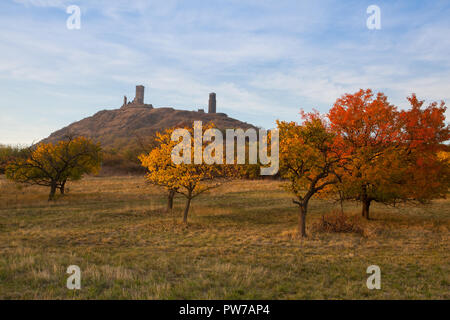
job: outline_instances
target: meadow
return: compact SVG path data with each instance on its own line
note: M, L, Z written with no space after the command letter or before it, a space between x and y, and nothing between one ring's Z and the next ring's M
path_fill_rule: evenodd
M371 208L372 221L361 221L365 233L326 233L314 229L314 225L326 214L340 207L333 202L321 199L312 201L307 218L308 239L300 239L295 236L299 212L289 194L282 189L280 181L233 181L193 200L187 227L180 222L185 199L177 195L172 213L165 212L166 198L164 191L146 183L143 177L130 176L114 177L90 177L78 182L70 183L68 193L52 203L47 202L48 188L20 186L8 181L2 176L0 180L0 299L450 299L450 200L435 200L431 205L418 207L406 205L395 208L377 205ZM381 290L369 290L366 286L366 268L377 264L381 269ZM81 290L67 290L68 265L78 265L82 271ZM349 203L345 205L345 214L360 216L360 205Z

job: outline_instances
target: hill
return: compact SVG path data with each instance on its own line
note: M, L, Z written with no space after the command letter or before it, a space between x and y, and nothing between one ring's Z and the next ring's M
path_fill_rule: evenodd
M150 151L154 145L153 137L156 132L176 127L192 126L194 121L201 121L205 124L212 122L219 129L240 129L257 128L252 125L229 117L223 113L216 113L216 93L210 93L209 97L208 114L202 108L197 111L178 110L166 107L156 108L144 102L144 86L138 85L136 89L136 94L134 100L128 101L126 95L121 109L103 110L98 112L92 116L73 123L53 133L47 138L42 140L43 143L54 142L65 139L68 135L83 136L91 138L96 142L100 142L104 153L102 167L102 174L108 175L120 174L141 173L145 172L138 159L138 155Z
M139 107L128 107L112 110L102 110L91 116L74 123L53 133L41 142L54 142L63 139L68 133L89 137L96 141L100 142L103 148L108 149L114 148L115 149L128 148L132 145L136 144L137 139L141 137L148 137L156 132L168 128L188 125L191 126L194 121L199 120L204 123L213 122L219 129L236 128L248 129L249 128L257 128L252 125L229 117L223 113L206 113L202 111L194 111L178 110L171 108L154 108L150 105L146 105Z

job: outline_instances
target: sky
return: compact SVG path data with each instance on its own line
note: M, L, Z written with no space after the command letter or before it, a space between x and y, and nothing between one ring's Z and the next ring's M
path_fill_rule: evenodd
M450 105L450 1L405 1L251 0L53 0L1 0L0 8L0 144L30 144L48 136L52 132L104 109L115 109L121 106L124 94L133 99L136 84L146 86L145 102L158 107L167 106L188 110L207 109L209 92L217 92L217 111L264 128L274 128L276 120L299 121L299 110L327 112L341 95L367 88L386 93L390 102L403 109L408 106L406 99L413 92L428 102L445 100ZM66 22L70 15L66 11L71 4L81 8L81 29L68 29ZM381 29L369 29L366 22L371 15L366 12L370 4L380 7Z

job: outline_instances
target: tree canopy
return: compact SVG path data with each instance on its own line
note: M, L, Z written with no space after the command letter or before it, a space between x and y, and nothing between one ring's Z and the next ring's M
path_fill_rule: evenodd
M448 190L449 184L448 177L444 174L448 169L446 164L438 159L437 152L443 148L443 143L450 138L448 125L445 124L445 105L434 102L427 107L422 109L424 101L419 101L414 94L408 98L412 108L401 111L389 103L386 96L382 93L374 95L371 89L357 91L355 94L347 94L338 99L328 114L332 130L341 141L341 146L349 159L339 173L342 179L339 188L344 198L348 200L357 200L362 202L362 215L368 219L370 205L373 201L388 204L394 204L400 201L414 201L425 202L431 199L445 196Z
M303 119L303 123L277 121L280 137L280 173L282 177L289 180L285 186L296 198L292 201L299 206L299 223L298 228L299 233L302 237L306 236L306 217L309 200L315 195L323 191L329 186L338 182L337 170L343 159L341 149L337 147L337 142L335 134L331 132L325 120L316 113L306 114L302 113Z
M43 143L36 146L28 148L26 159L18 159L10 163L6 169L6 177L17 182L50 187L49 200L53 200L58 187L63 194L65 185L68 180L72 181L81 179L84 174L91 173L96 173L99 171L101 162L101 148L99 144L93 142L89 139L82 137L75 138L68 136L65 140L54 143Z
M200 163L196 164L194 160L195 151L189 155L183 155L183 151L180 152L181 155L190 157L190 163L183 163L175 164L172 160L172 152L179 142L171 139L175 129L172 128L156 134L156 139L158 146L149 153L141 155L139 158L143 166L147 168L148 172L146 176L148 182L160 186L165 187L169 192L174 191L182 195L187 199L182 222L187 223L188 214L192 199L209 190L217 187L222 183L213 180L217 178L224 178L229 177L232 170L231 166L213 164L209 164L208 154L214 156L214 152L209 153L204 151L210 149L204 140L200 144L204 158ZM213 123L203 127L203 133L210 129L214 128ZM193 136L193 128L183 128ZM194 145L193 139L187 143Z

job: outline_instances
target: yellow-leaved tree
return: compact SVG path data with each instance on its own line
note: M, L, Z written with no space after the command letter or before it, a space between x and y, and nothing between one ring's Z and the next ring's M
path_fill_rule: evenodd
M165 187L168 191L170 200L170 193L175 192L186 197L186 203L183 215L183 222L187 223L188 215L192 199L209 190L217 187L228 178L232 178L235 172L234 166L223 164L223 142L216 139L220 132L211 123L202 128L202 136L210 138L197 141L199 150L194 147L195 136L193 128L188 128L168 129L163 132L158 132L156 135L157 147L152 150L149 154L144 154L138 157L143 165L148 171L146 178L148 182L158 186ZM180 150L179 154L188 161L176 164L172 159L172 153L175 148L180 145L180 140L171 140L175 130L181 130L182 135L176 135L177 139L181 137L192 152L188 152ZM201 162L194 161L195 153L200 151L204 155ZM213 135L216 129L218 135ZM212 141L211 137L215 137L216 140ZM221 164L219 159L222 159Z
M339 181L337 170L343 161L343 154L337 146L336 136L331 132L326 123L317 113L312 113L308 114L302 113L303 118L303 122L299 124L294 122L277 121L280 137L280 173L282 177L288 180L285 186L296 198L292 201L299 206L299 217L298 232L301 237L306 237L306 217L309 202L313 196L324 191L329 187Z
M101 146L84 137L78 137L68 136L63 140L54 143L42 143L34 147L28 148L26 157L23 159L18 159L10 163L6 169L6 177L16 182L50 187L49 200L54 200L56 190L59 188L63 195L65 191L65 185L67 181L72 181L81 179L84 174L94 173L98 173L101 163Z

